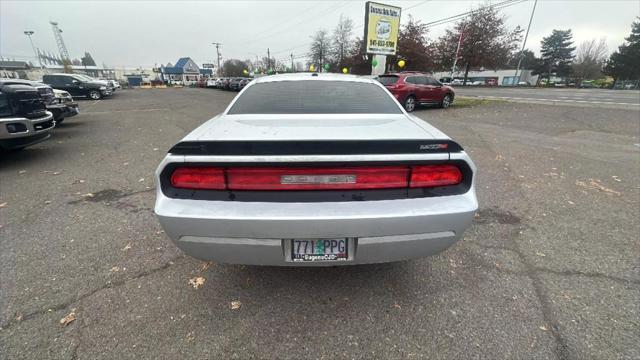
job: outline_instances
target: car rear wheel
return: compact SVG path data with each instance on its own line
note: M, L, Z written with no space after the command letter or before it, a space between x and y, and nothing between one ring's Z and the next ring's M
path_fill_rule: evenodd
M451 95L450 94L446 94L443 98L440 105L441 105L441 107L446 109L447 108L452 104L453 99Z
M99 90L91 90L88 95L90 99L97 100L101 99L102 95Z
M404 103L404 107L407 112L411 112L415 110L416 104L416 100L414 96L409 96L405 99Z

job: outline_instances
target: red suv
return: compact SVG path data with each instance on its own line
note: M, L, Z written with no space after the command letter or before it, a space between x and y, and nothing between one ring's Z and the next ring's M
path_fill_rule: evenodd
M452 104L455 94L452 88L444 85L437 80L425 74L411 72L413 73L397 73L380 75L378 79L396 98L404 107L407 112L411 112L415 109L417 105L438 105L443 108L447 108Z

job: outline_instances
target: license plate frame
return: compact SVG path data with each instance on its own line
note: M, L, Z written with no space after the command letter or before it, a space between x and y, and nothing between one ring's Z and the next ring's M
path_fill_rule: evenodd
M285 256L285 260L289 262L300 263L316 263L321 262L338 263L353 260L356 238L305 238L283 239L283 243ZM310 254L305 251L302 255L300 251L296 251L297 243L300 242L306 242L309 249L317 250L315 248L320 241L324 251L325 246L331 246L331 240L339 243L333 245L339 245L340 241L344 241L344 254L339 255L334 252L329 254L320 255L315 252ZM331 258L331 255L336 255L336 258Z

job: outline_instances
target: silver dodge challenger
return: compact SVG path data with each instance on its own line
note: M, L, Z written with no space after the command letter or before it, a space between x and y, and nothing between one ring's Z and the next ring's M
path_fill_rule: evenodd
M179 248L193 257L225 263L292 266L326 266L388 262L427 256L441 252L456 242L471 224L478 206L475 190L475 165L460 145L426 122L408 113L382 85L374 80L349 75L303 73L263 77L252 81L236 97L224 112L201 125L172 147L157 169L155 213L166 233Z

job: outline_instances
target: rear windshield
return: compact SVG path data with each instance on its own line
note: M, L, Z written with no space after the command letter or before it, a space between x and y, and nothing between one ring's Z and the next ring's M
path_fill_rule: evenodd
M228 112L228 114L397 114L402 112L398 106L385 90L374 84L355 82L315 80L303 80L301 81L278 81L254 84L245 90Z
M395 84L398 80L398 76L392 76L380 76L378 77L378 81L384 85L390 85Z

